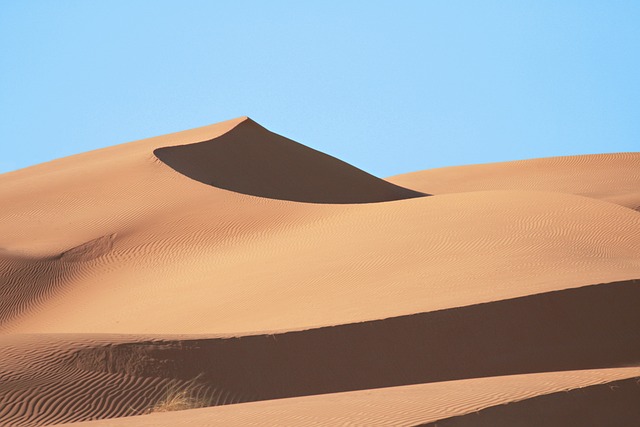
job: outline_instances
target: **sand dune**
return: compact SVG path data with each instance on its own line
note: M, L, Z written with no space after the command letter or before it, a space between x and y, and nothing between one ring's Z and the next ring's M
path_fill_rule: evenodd
M177 171L199 182L241 193L269 198L318 203L360 203L388 201L423 196L421 193L399 187L374 177L343 162L266 130L248 118L225 134L212 140L194 144L159 148L153 152L158 158Z
M615 153L605 154L546 158L498 163L483 164L443 168L420 171L396 176L386 179L390 182L420 191L427 191L436 194L489 190L517 190L561 192L608 200L637 210L640 205L640 153Z
M210 426L256 426L267 425L290 426L329 426L342 425L365 426L413 426L438 420L461 414L473 414L486 408L504 408L506 403L543 396L550 403L560 400L571 390L581 392L587 387L605 391L610 387L633 386L640 372L636 367L602 370L562 372L485 378L382 389L259 402L192 410L187 417L181 412L164 413L132 418L124 418L84 423L87 427L92 426L153 426L157 427L189 425ZM629 403L635 403L632 389L619 407L633 410L617 414L618 418L628 422L619 425L629 425L636 420L637 406L633 408ZM542 425L538 424L514 424L512 418L507 423L486 425ZM529 422L525 417L533 411L529 411L521 418L514 418L519 422ZM553 420L553 414L547 414L545 421ZM569 417L569 423L552 425L573 425ZM589 426L597 424L586 423L581 425ZM630 378L627 382L619 381ZM567 421L567 418L556 421Z
M637 360L637 329L640 319L637 303L640 299L640 281L590 286L447 310L302 331L238 337L97 335L12 335L0 340L7 352L4 357L4 370L0 370L0 399L7 418L27 422L42 417L51 422L142 414L162 398L167 387L186 387L191 384L195 395L213 405L287 398L477 378L633 365ZM99 404L86 405L97 393L103 397ZM59 402L54 415L48 411Z
M640 348L636 324L640 324L640 212L634 211L640 204L640 155L634 153L535 160L424 171L383 180L271 132L245 117L211 126L111 147L0 175L0 425L46 425L109 418L108 423L152 425L228 425L232 418L237 425L334 425L341 422L365 425L407 425L433 422L508 425L516 417L531 418L546 404L559 415L548 423L590 418L578 409L583 401L614 418L633 402ZM196 400L213 408L142 416L161 401L169 390L188 390ZM567 400L559 391L594 385L587 394ZM603 383L624 389L619 400L612 399ZM503 410L493 406L526 399ZM329 404L336 415L321 410Z
M594 427L607 425L618 426L634 426L640 417L640 392L639 377L614 381L607 383L541 396L505 405L495 406L479 411L423 425L433 427L462 426L475 426L516 425L525 427L532 426L557 426L578 425L588 427Z
M47 271L39 275L39 280L49 280L49 300L38 300L37 310L20 298L13 305L25 309L25 315L2 326L6 330L24 333L243 333L298 329L369 320L454 307L585 285L636 278L640 267L640 217L636 212L604 202L564 194L524 192L479 192L414 199L390 203L341 206L296 205L291 213L283 202L226 201L226 205L211 212L211 205L183 207L183 213L156 214L141 230L117 230L112 250L102 257L80 263L47 260ZM19 271L39 271L43 264L37 259ZM187 274L189 292L178 292ZM16 282L9 273L8 282Z

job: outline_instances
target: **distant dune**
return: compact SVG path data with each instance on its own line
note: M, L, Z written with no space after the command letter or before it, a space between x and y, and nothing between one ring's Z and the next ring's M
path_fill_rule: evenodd
M591 425L640 425L640 153L607 154L531 160L418 171L384 180L269 131L245 117L210 126L96 150L0 175L0 416L0 426L74 425L153 426L194 425L430 425L434 426Z
M404 174L389 178L388 181L422 191L430 191L437 194L490 190L517 190L558 192L581 195L613 202L636 210L640 210L640 153L617 153L564 157L559 157L453 167L427 170Z

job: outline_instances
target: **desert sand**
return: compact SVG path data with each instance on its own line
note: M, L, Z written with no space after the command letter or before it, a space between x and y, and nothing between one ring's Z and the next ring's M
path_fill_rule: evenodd
M0 426L78 425L97 426L363 425L495 426L640 425L640 153L601 154L432 169L382 179L270 131L245 117L213 125L92 151L0 175Z

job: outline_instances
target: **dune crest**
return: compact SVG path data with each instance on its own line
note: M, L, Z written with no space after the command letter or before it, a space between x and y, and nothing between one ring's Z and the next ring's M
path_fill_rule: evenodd
M518 190L559 192L580 195L604 200L640 211L640 152L620 153L553 157L506 162L470 165L431 169L388 177L387 181L410 188L435 194L493 190Z
M162 161L177 171L197 181L217 187L250 195L275 199L317 203L365 203L389 201L419 197L425 194L400 187L377 178L346 163L271 132L247 118L230 131L212 140L188 145L158 148L153 153Z

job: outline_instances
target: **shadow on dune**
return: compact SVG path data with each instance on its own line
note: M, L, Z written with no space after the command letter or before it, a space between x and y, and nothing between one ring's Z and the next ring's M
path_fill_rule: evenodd
M447 310L296 332L225 339L210 339L133 343L87 349L76 353L75 362L80 368L103 372L188 379L201 375L202 380L244 397L240 400L260 400L489 376L626 366L640 363L640 280L590 286Z
M636 426L640 417L640 379L634 378L558 393L554 393L504 405L491 407L477 412L421 425L425 427L509 427L513 426L524 427L558 427L573 426L590 427L613 426Z
M155 156L176 171L199 182L235 192L268 198L303 202L339 204L381 202L419 197L427 195L401 187L373 176L338 159L312 149L269 131L251 120L247 119L225 134L212 140L188 145L159 148L154 151Z
M90 264L94 260L110 253L116 234L102 236L69 249L57 255L39 258L14 255L0 249L0 304L0 331L7 327L10 322L33 309L55 295L60 293L71 280Z

